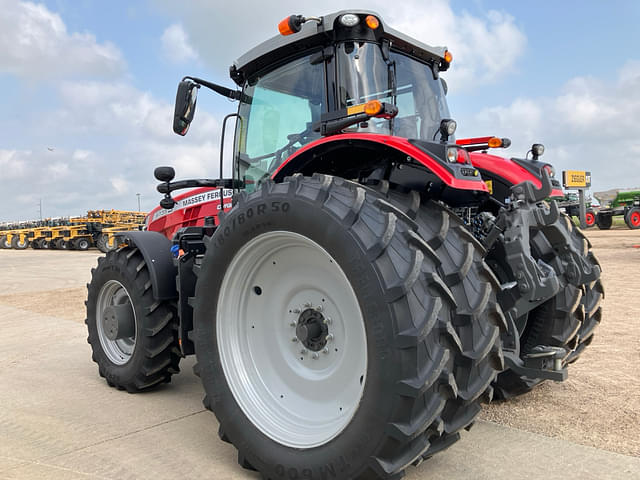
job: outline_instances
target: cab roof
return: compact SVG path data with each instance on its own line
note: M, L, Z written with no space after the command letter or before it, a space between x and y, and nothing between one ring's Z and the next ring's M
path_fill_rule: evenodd
M258 45L237 59L230 68L230 76L238 85L242 86L246 79L263 70L299 54L330 45L337 41L359 40L379 42L386 38L392 48L427 62L434 63L443 71L447 69L449 65L444 58L446 47L435 47L427 45L387 26L380 15L375 12L366 10L343 10L321 17L320 23L310 20L303 24L300 31L291 35L278 35ZM339 21L340 17L346 14L354 14L361 18L358 25L351 27L345 27ZM364 20L367 15L374 15L379 21L379 27L374 30L367 27Z

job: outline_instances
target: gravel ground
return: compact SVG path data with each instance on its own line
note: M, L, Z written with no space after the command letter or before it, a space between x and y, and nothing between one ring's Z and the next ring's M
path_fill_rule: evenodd
M640 302L638 298L640 279L640 231L632 231L625 228L615 228L609 231L589 230L587 234L603 267L605 294L603 321L592 344L585 351L578 362L570 367L568 381L561 383L546 382L530 393L512 401L487 405L479 418L519 429L624 454L640 457ZM83 322L85 317L84 303L86 288L81 286L89 280L90 267L95 267L97 254L93 252L0 251L0 271L11 272L13 280L0 298L0 304L51 316ZM48 290L34 291L34 278L51 277ZM17 256L21 256L19 269L15 268Z

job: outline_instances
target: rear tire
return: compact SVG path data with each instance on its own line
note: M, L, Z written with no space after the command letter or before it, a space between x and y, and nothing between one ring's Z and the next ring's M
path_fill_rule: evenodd
M170 381L171 375L179 372L180 351L178 343L176 306L170 301L155 301L152 292L152 285L146 262L137 248L127 247L98 258L98 266L92 270L92 280L88 285L87 312L88 342L93 350L92 359L98 364L100 376L104 377L109 385L133 393ZM108 306L130 306L133 325L129 324L132 335L114 339L109 338Z
M625 216L625 222L630 229L640 229L640 208L636 207L632 207Z
M339 178L317 175L312 178L296 176L278 184L268 182L251 195L241 194L235 207L225 216L211 238L198 275L194 304L196 366L206 391L204 405L214 412L220 423L220 438L237 446L240 466L259 471L264 478L319 478L356 479L399 478L408 464L419 460L446 427L443 412L458 409L458 393L477 372L466 369L466 375L456 375L471 359L463 361L455 350L462 342L451 321L456 301L437 270L437 259L428 243L416 233L414 223L390 204L358 185ZM305 361L304 354L293 356L304 308L295 307L305 296L312 306L326 299L324 312L333 318L329 332L336 336L329 357ZM367 365L359 379L354 369L352 378L331 377L321 390L305 380L316 361L328 361L327 373L360 365L364 354ZM347 317L364 328L364 336L344 334ZM277 268L295 256L297 265L277 274ZM336 305L354 305L359 314L349 314L350 308L338 309ZM234 327L224 320L239 312ZM326 271L334 272L335 282L327 281ZM321 398L312 409L309 398ZM336 411L344 399L345 413ZM336 292L350 291L346 298ZM360 392L349 397L344 391ZM294 274L296 282L286 282ZM269 347L259 347L268 340Z
M607 230L611 228L612 224L612 214L604 214L600 212L598 212L596 216L596 223L599 229L603 230Z
M417 232L429 244L438 265L437 270L458 305L452 313L452 323L461 342L462 351L456 358L456 380L459 395L455 401L449 401L442 416L445 422L444 435L425 454L425 458L452 445L459 436L459 431L470 426L481 408L480 401L491 401L493 394L492 384L498 372L504 369L500 336L500 328L506 329L505 320L495 297L499 282L484 260L485 250L472 235L458 216L440 204L432 201L423 203L418 192L401 193L390 188L388 182L382 181L375 188L379 193L417 224ZM454 351L456 346L448 345Z
M7 235L2 235L4 236L0 236L0 248L5 249L9 249L11 248L11 244L7 239Z
M88 239L84 238L79 238L72 240L73 249L80 250L87 250L90 246L90 242Z

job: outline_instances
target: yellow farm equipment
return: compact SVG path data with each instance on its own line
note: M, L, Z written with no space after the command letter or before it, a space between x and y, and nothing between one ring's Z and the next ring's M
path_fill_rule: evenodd
M94 245L104 253L118 248L118 242L116 236L118 232L142 229L146 214L142 212L111 210L91 210L83 217L61 218L15 224L7 224L0 227L0 249L26 249L29 245L34 249L86 250Z

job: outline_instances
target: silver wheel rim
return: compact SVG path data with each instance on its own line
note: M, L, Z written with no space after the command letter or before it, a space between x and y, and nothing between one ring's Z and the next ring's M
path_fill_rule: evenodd
M104 310L108 307L114 305L132 304L129 294L123 285L119 282L115 280L108 280L102 287L99 292L96 306L96 320L98 336L103 350L111 362L117 365L123 365L127 363L133 354L136 342L136 338L135 334L131 337L113 340L109 339L106 334L104 320ZM133 316L135 323L134 332L137 331L137 322L135 310L132 306Z
M364 322L356 296L345 274L335 260L319 245L306 237L292 232L277 231L262 234L243 246L233 259L223 279L217 309L216 332L221 363L228 385L242 411L259 430L273 440L285 446L302 449L320 446L335 438L351 421L358 408L366 382L367 362L367 344ZM296 333L302 317L310 315L322 319L324 346L320 351L310 350Z

